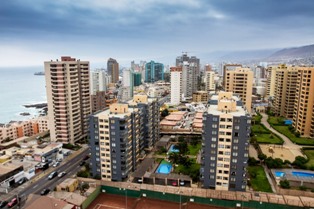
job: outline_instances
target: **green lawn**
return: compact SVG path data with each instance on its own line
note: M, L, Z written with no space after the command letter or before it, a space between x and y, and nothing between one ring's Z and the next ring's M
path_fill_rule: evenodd
M199 179L200 164L197 164L195 159L191 159L192 163L193 164L189 167L184 166L179 164L178 166L174 166L174 173L179 173L190 176L191 177L193 181L197 182Z
M289 130L288 126L279 126L274 125L273 128L290 139L291 141L297 143L295 144L304 145L314 145L314 140L309 138L301 137L297 137Z
M201 143L197 144L196 146L188 145L188 151L189 149L188 154L189 155L195 155L196 156L201 148Z
M283 144L283 140L275 135L276 134L264 134L256 133L256 138L258 143L271 144L281 144L279 145Z
M272 193L272 190L270 185L267 179L266 175L262 166L250 166L249 165L248 170L250 177L251 186L255 192L256 191L267 192Z
M303 137L297 137L289 130L289 126L283 125L282 125L281 121L282 121L286 118L281 117L269 116L268 121L269 124L276 130L287 137L293 142L300 145L314 145L314 140L309 138Z
M309 168L314 168L314 149L310 149L312 150L304 150L305 155L306 155L309 160L305 165Z
M260 123L262 118L263 117L259 114L258 114L254 116L253 115L253 120L258 123Z
M256 134L257 133L272 133L262 125L258 124L254 125L252 127L252 132Z

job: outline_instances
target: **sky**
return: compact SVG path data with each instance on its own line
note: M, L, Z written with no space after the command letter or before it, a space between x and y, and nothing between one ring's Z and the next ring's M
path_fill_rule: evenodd
M11 0L1 1L0 10L0 67L42 66L44 61L54 60L67 55L91 62L91 66L104 68L109 57L113 57L122 65L129 67L131 61L148 60L166 60L170 57L174 61L170 65L175 63L175 58L185 52L191 55L219 51L237 51L257 49L282 48L314 44L314 1L310 0L74 0Z

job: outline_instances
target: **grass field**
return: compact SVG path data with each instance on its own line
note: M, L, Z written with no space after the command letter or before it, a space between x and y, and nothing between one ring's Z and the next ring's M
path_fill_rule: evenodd
M305 165L308 167L306 168L312 169L310 168L314 168L314 149L310 149L312 150L304 150L305 155L306 155L309 160Z
M196 156L201 148L201 143L198 143L196 146L188 145L188 151L189 149L188 154L189 155L195 155Z
M248 170L250 177L251 186L255 192L256 191L267 192L272 193L272 190L270 185L267 179L266 175L262 166L250 166L249 165Z
M309 138L303 137L296 137L291 131L289 128L289 126L284 125L283 126L282 121L286 118L280 117L269 116L268 121L269 124L276 130L287 137L293 142L300 145L314 145L314 140Z
M252 128L252 132L255 133L272 133L262 125L258 124L255 125L253 125Z
M283 140L275 135L273 134L260 134L258 133L257 132L256 137L258 143L269 144L283 144Z

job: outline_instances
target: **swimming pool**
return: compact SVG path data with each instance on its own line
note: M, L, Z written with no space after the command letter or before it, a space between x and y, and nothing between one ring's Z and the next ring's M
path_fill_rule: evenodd
M170 154L172 152L176 153L179 152L179 149L175 148L175 145L171 145L169 149Z
M167 160L162 160L155 173L168 174L170 173L172 168L172 164L166 161Z
M275 176L278 177L284 177L285 176L285 172L277 171L275 171Z
M314 173L302 172L293 171L292 174L293 176L300 177L305 177L314 178Z

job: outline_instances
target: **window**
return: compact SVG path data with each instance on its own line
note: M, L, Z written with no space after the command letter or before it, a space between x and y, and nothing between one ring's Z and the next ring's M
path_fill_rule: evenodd
M213 121L217 122L218 120L218 118L217 117L213 117L212 120Z
M210 173L214 173L215 172L214 169L210 169Z
M233 156L238 156L238 153L237 152L233 152L232 155Z
M212 124L212 128L217 128L217 124Z
M233 146L234 151L235 150L238 150L238 146Z
M215 141L218 139L216 137L212 137L212 141L216 142Z
M211 157L210 160L215 160L216 158L215 157Z
M238 139L234 139L234 143L238 143L239 140Z
M217 131L212 131L212 135L216 135L217 133Z
M237 159L232 159L232 163L237 163Z

